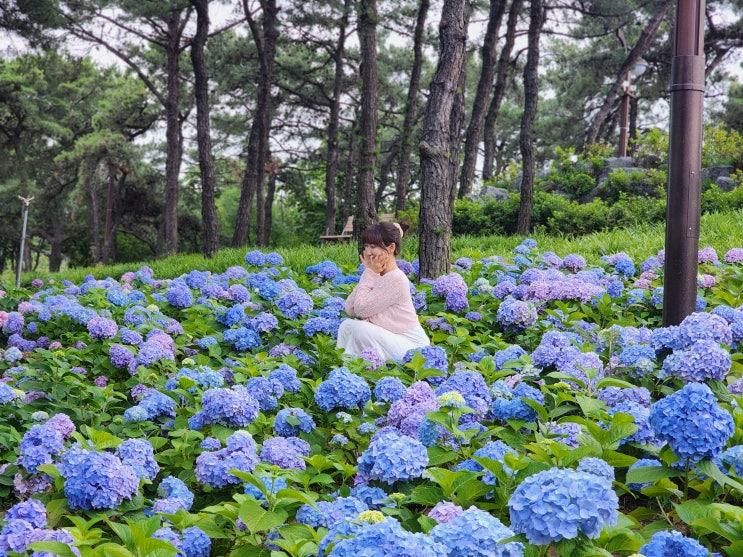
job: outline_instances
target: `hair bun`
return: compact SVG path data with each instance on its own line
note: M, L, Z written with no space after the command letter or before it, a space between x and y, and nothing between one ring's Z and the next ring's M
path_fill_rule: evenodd
M400 233L401 240L404 235L405 231L405 230L401 224L397 222L393 222L392 224L397 228Z

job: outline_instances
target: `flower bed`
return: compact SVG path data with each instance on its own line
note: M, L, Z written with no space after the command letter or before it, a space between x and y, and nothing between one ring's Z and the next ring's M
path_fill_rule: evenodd
M360 274L326 260L297 273L286 267L277 253L248 252L244 265L219 274L195 270L172 280L160 280L146 267L113 279L56 284L34 281L32 292L14 291L0 297L3 352L0 370L0 555L313 556L412 556L631 555L708 555L709 550L736 556L743 538L743 413L738 405L743 386L740 346L743 339L743 250L733 249L720 259L712 248L701 249L698 311L677 327L660 327L663 252L637 262L621 253L605 257L600 266L589 266L581 255L542 252L528 239L508 258L458 259L450 274L433 281L416 281L417 262L400 264L414 284L413 300L435 345L407 355L401 362L386 362L373 352L353 361L336 352L334 338L343 315L343 301Z

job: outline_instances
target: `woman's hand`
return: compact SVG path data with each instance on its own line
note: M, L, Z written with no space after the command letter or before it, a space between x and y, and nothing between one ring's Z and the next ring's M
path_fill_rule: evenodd
M361 261L365 267L378 274L382 274L386 270L388 262L388 257L365 251L360 256Z

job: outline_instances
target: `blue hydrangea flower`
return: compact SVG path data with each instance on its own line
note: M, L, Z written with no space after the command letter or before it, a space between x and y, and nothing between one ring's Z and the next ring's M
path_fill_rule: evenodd
M40 424L34 426L28 431L24 435L20 443L20 449L19 464L29 472L34 473L39 465L52 463L53 457L59 454L62 450L64 446L64 436L56 429L47 424Z
M725 450L720 457L725 469L732 468L738 477L743 477L743 445L736 445Z
M480 373L473 371L457 371L444 381L435 391L438 395L451 391L455 391L461 394L464 398L468 407L474 410L474 415L479 418L484 417L487 413L490 407L492 400L492 395L483 377Z
M185 510L190 510L193 504L194 498L194 494L191 492L183 481L173 476L168 476L159 484L157 494L163 499L174 500L178 501L181 507Z
M445 306L447 310L457 313L464 311L470 306L467 299L468 289L467 285L463 278L457 273L451 273L439 277L433 282L432 289L433 294L444 298L445 302Z
M587 473L604 479L610 482L613 482L615 475L614 468L602 459L593 457L585 457L579 461L577 471Z
M644 406L632 401L618 402L608 411L612 415L619 412L631 415L638 430L628 437L620 441L620 445L629 442L634 442L639 444L658 445L658 440L652 427L649 420L650 414L649 406Z
M239 484L242 480L231 474L230 470L235 469L246 472L252 472L260 461L256 453L256 445L251 435L244 431L237 431L228 438L226 447L215 451L204 452L196 458L195 474L198 481L216 488L221 488L233 484Z
M315 392L315 401L321 409L327 412L336 408L349 409L363 407L371 397L371 391L365 380L359 376L352 373L345 367L332 370L327 379L318 386Z
M331 502L319 501L314 506L306 504L301 506L297 511L296 516L296 521L314 528L331 528L336 524L345 520L354 518L364 511L369 510L367 504L354 496L349 497L340 497L335 499Z
M555 440L563 443L571 448L577 448L579 445L579 437L582 431L579 424L571 422L564 422L562 423L556 423L548 424L547 431Z
M315 423L313 419L307 412L300 408L286 408L279 411L275 417L274 426L274 430L277 435L284 437L292 437L297 435L301 432L308 433L312 431L315 427Z
M292 319L296 319L310 313L313 308L313 302L311 297L305 292L301 290L290 290L279 297L276 301L276 306L285 318Z
M368 548L374 548L374 554L380 557L443 557L447 555L446 548L434 541L429 537L420 533L413 534L405 531L397 521L391 518L387 518L382 521L371 524L355 524L355 527L338 531L331 530L328 534L324 544L332 542L334 538L339 538L332 549L327 555L331 557L358 557L368 552Z
M528 353L519 345L511 345L506 348L495 352L494 359L496 365L496 369L501 370L505 368L507 363L514 361L519 359Z
M359 474L366 479L379 481L390 484L421 477L428 463L428 454L424 445L418 440L400 433L393 428L383 428L376 433L367 449L363 452L358 461Z
M332 261L326 260L310 266L306 267L306 273L310 275L314 275L323 280L333 280L342 273L339 267Z
M132 467L137 475L141 479L154 480L158 473L160 468L155 459L153 448L149 441L142 439L127 439L122 444L117 447L115 455L121 460L123 464Z
M433 540L445 546L449 557L522 557L524 553L523 544L516 542L500 543L501 541L514 536L514 532L488 513L473 506L447 522L436 525L429 533Z
M116 456L110 453L88 450L78 447L73 447L63 455L59 468L60 474L65 478L64 491L71 509L96 510L115 509L125 500L131 499L138 492L139 480L135 470L130 466L126 465Z
M515 330L517 331L524 330L536 323L538 316L536 308L529 302L521 301L509 296L504 299L499 306L496 315L496 320L501 327L507 330Z
M190 288L186 284L179 282L174 282L167 291L165 296L168 303L175 308L184 309L192 306L194 302L193 295Z
M651 346L642 344L633 344L623 348L619 355L619 364L624 367L628 368L629 374L635 377L642 377L652 372L655 367L655 362L656 352Z
M390 403L402 398L405 394L406 388L400 379L396 377L384 377L378 381L374 389L374 396L377 401Z
M732 344L732 333L729 324L724 318L714 314L697 312L686 317L678 327L676 335L681 348L685 348L697 341L702 340L706 340L713 341L728 346Z
M253 350L261 345L261 340L259 334L252 329L244 326L239 327L240 328L226 330L223 335L224 341L235 348L235 350L242 352Z
M618 497L606 480L591 474L565 469L553 468L527 477L516 489L511 496L508 503L511 521L511 528L518 533L524 534L529 542L536 545L543 545L567 539L575 539L580 533L590 538L596 538L606 526L611 526L616 523L618 515Z
M682 389L652 404L649 421L659 440L667 442L684 464L693 464L705 458L715 458L720 454L734 431L733 420L729 413L718 405L714 394L706 385L699 383L689 383Z
M286 469L297 469L304 470L306 466L304 458L310 455L310 445L305 441L296 437L273 437L265 440L261 450L260 456L263 461L280 467Z
M530 406L524 402L524 399L529 399L543 405L545 401L544 396L539 390L523 382L518 383L513 389L509 388L503 381L498 381L492 385L493 401L491 408L491 413L494 419L503 421L508 420L535 421L537 417L536 411Z
M211 553L211 543L210 539L204 531L195 526L184 529L183 534L183 550L184 557L209 557Z
M407 352L403 359L403 363L409 363L416 354L420 353L425 359L424 367L427 369L436 369L444 372L448 372L448 358L446 352L443 348L436 346L427 346L422 348L411 350ZM429 378L429 380L434 379L443 380L442 378Z
M273 314L266 312L262 312L246 321L246 325L258 333L267 333L272 331L278 329L279 325L278 319Z
M598 390L598 396L599 400L603 401L607 406L612 407L625 402L633 402L641 406L649 407L651 402L650 392L646 388L642 387L623 388L617 387L608 387Z
M7 404L17 398L18 394L11 388L7 384L0 382L0 405Z
M688 382L704 382L710 379L721 381L727 376L732 364L730 354L716 342L712 340L699 340L688 345L685 349L675 351L665 359L659 377L664 378L674 376Z
M251 423L257 416L259 412L259 402L250 394L245 386L237 385L229 389L225 388L210 389L204 392L202 399L202 410L189 419L189 426L193 429L201 429L204 425L216 423L231 427L244 427Z
M137 405L128 409L124 413L124 420L128 422L138 422L155 419L162 416L171 418L175 417L176 403L172 398L154 389L148 389L144 394L142 398Z
M284 393L283 387L281 383L272 381L263 377L253 377L247 381L246 388L249 394L256 400L257 400L262 411L269 411L275 409L278 404L278 400Z
M645 557L708 557L710 552L695 540L686 537L678 531L664 531L657 532L650 538L649 542L640 549L640 553Z
M4 516L5 523L15 520L22 520L28 523L34 528L44 528L47 524L46 508L42 502L36 499L29 499L29 500L19 503L8 509Z
M270 381L279 383L283 387L284 391L294 393L299 391L301 387L301 383L297 376L297 370L287 364L282 364L270 373L268 377Z
M286 479L281 477L265 476L261 476L260 479L267 491L271 494L276 495L281 489L286 489L288 485ZM265 507L269 504L262 491L252 484L246 484L244 490L245 494L251 495Z
M92 338L97 340L110 339L116 336L118 329L116 322L111 319L99 316L96 316L88 321L87 326L88 331Z
M485 458L498 461L503 466L503 470L506 474L513 475L513 470L505 464L505 456L508 454L517 455L518 453L511 447L505 443L499 440L495 440L488 443L473 453L473 457ZM473 458L462 462L455 468L458 470L466 470L476 472L485 471L482 480L485 484L493 485L497 485L497 479L491 472L487 471Z

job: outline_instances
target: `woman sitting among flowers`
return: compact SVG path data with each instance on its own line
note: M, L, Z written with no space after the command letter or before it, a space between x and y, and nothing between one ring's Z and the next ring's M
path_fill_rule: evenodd
M429 339L419 322L412 300L409 279L397 266L395 256L399 254L404 230L398 223L385 222L372 225L365 230L362 237L364 247L360 257L365 269L358 284L346 300L345 309L347 314L357 319L345 319L339 327L337 346L344 349L345 353L354 356L361 356L362 352L372 350L386 359L401 360L409 350L429 345Z

